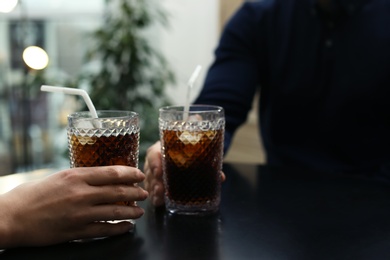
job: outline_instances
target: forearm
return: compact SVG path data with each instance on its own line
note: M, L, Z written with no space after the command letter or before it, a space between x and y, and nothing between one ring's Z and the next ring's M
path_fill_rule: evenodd
M14 245L14 239L15 241L14 235L15 235L12 230L12 225L13 227L12 220L12 210L11 206L8 200L7 199L5 194L1 195L0 196L0 249L3 249L11 247Z
M225 131L226 135L225 149L228 148L230 140L237 128L245 122L249 111L251 110L255 94L260 84L260 80L264 71L259 68L259 63L264 64L265 62L260 60L259 52L264 48L256 38L251 30L254 26L255 22L246 8L239 11L230 21L224 31L220 42L215 53L215 59L207 74L202 90L194 103L201 104L208 104L221 106L225 109L226 125Z
M250 62L236 62L234 59L221 61L217 60L209 71L203 88L200 94L194 102L198 104L204 104L217 105L223 107L225 111L226 124L225 131L225 153L229 147L230 142L237 128L246 121L248 113L252 108L253 99L257 89L257 80L256 67ZM230 76L233 74L237 76L234 77Z

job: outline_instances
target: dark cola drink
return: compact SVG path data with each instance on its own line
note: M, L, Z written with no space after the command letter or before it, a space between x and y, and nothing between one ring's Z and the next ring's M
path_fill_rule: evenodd
M185 132L166 130L163 133L164 158L165 158L164 166L166 185L166 195L170 201L183 206L210 205L219 204L219 197L221 177L220 178L223 138L223 130L199 132L194 134L200 139L192 142L187 140L180 140L180 136L185 139L184 135L192 136L189 132Z
M140 136L138 122L138 114L128 111L98 111L99 118L92 119L87 112L78 112L68 117L68 143L70 163L71 168L80 167L108 166L113 165L122 165L138 167L139 145L139 140ZM116 204L134 205L134 202L119 202Z
M71 167L89 167L98 166L121 165L125 165L134 167L138 166L139 134L140 133L126 133L126 134L114 136L103 136L99 137L93 136L92 137L71 135L69 143L70 159Z
M224 129L218 129L217 130L195 131L162 130L162 143L164 182L166 192L165 197L167 209L173 213L195 215L212 213L218 210L220 200L221 178L223 151Z
M71 135L69 138L69 154L71 167L89 167L98 166L121 165L136 167L138 166L138 159L139 133L129 133L124 135L112 136L90 137ZM131 205L135 204L132 202L118 202L117 204Z

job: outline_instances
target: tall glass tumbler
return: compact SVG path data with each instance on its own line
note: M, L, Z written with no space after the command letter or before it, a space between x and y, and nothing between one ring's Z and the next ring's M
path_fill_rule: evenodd
M92 118L91 112L77 112L68 116L68 126L67 130L70 164L71 168L80 167L106 166L113 165L122 165L138 167L139 147L140 130L138 113L130 111L116 111L97 111L98 118ZM134 205L134 202L127 202L116 202L119 204L129 205Z
M189 107L189 111L185 111L185 106L172 106L164 107L159 110L159 123L163 168L163 177L165 188L165 200L166 208L169 212L177 214L196 215L203 215L213 213L218 211L220 202L221 180L221 175L223 159L223 148L225 121L224 112L222 107L206 105L193 105Z

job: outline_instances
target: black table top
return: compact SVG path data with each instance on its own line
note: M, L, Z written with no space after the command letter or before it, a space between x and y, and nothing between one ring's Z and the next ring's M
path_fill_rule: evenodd
M205 217L173 216L165 212L164 208L153 208L148 201L140 203L146 210L145 215L137 221L135 232L123 235L84 243L71 242L47 247L9 249L0 254L0 259L160 259L166 260L177 259L295 259L390 259L390 184L366 176L348 175L324 174L288 169L280 169L263 166L240 164L225 164L224 169L227 179L223 186L221 207L217 214Z

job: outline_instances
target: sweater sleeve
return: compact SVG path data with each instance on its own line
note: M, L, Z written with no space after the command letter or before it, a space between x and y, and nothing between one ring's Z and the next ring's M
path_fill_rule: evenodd
M245 3L232 17L225 27L215 53L215 59L207 74L203 88L195 101L198 104L208 104L222 106L225 111L226 120L225 141L225 153L228 149L232 138L236 129L246 121L249 110L250 111L257 87L259 84L258 48L260 47L255 35L257 31L258 15L253 7L253 3Z

